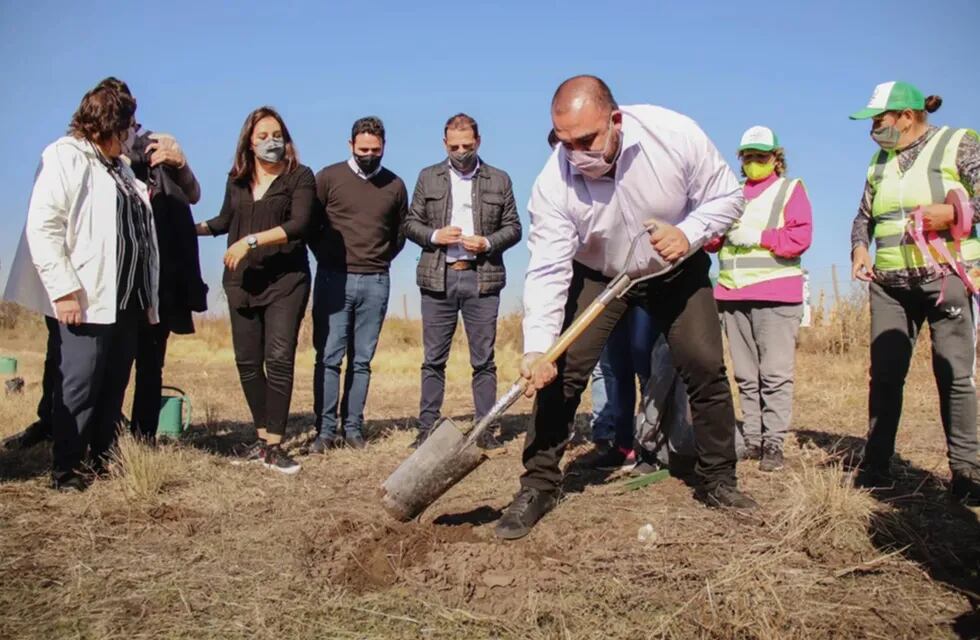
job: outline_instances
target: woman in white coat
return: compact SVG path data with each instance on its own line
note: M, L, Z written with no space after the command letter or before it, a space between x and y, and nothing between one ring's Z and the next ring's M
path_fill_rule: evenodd
M52 403L53 451L53 487L63 490L81 490L86 486L85 459L88 452L88 471L100 472L115 441L116 427L135 354L138 321L143 313L156 323L158 265L156 237L146 189L119 156L134 136L136 103L132 97L106 86L87 92L70 122L69 133L44 149L32 192L25 230L12 267L5 298L45 315L59 362Z

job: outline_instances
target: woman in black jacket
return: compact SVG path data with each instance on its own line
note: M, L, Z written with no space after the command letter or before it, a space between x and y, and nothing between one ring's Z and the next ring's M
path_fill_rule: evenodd
M294 364L298 333L310 293L310 272L304 238L311 219L315 197L314 173L298 161L297 152L284 121L274 109L262 106L247 116L238 141L234 165L229 174L223 206L218 216L199 225L199 235L229 235L223 283L230 309L233 344L242 387L258 433L258 440L246 453L245 462L260 462L266 467L291 475L301 469L281 448L292 393Z

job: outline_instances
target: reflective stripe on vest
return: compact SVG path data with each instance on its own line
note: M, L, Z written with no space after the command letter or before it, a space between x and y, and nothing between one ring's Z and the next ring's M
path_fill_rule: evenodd
M794 276L802 276L801 263L800 258L780 258L764 247L757 245L753 247L741 247L725 244L719 253L719 269L718 283L729 289L742 288L770 280ZM748 227L761 230L781 228L784 224L784 214L786 205L795 187L801 181L779 178L757 197L748 202L739 223Z
M912 165L904 174L900 171L896 153L882 150L876 153L868 170L868 180L874 191L872 210L876 251L875 268L884 271L893 271L926 266L928 263L907 232L909 216L919 206L943 203L949 189L963 188L956 164L957 151L964 135L977 135L970 130L943 127L936 132L926 144ZM980 245L974 229L970 237L961 243L962 260L969 262L980 260ZM941 234L947 241L951 253L955 250L948 231Z

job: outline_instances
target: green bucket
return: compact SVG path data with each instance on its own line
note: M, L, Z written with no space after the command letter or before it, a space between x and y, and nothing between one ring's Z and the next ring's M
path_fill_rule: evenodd
M17 373L17 360L12 357L0 356L0 375L13 375Z
M157 432L157 437L178 439L184 431L188 429L191 419L191 400L180 388L165 386L161 390L172 392L172 394L164 394L161 399L161 407Z

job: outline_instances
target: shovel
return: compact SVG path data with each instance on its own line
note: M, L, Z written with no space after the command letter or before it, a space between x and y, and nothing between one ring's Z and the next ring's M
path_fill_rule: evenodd
M449 418L442 419L433 429L428 437L382 484L382 506L391 516L400 521L408 521L418 516L436 500L475 469L486 459L485 452L476 443L481 434L522 396L529 383L521 376L481 420L469 430L462 429ZM600 294L558 338L551 348L534 364L555 363L614 299L622 296L635 284L645 278L631 279L627 274L638 241L656 228L656 221L647 221L645 229L633 238L623 269Z

